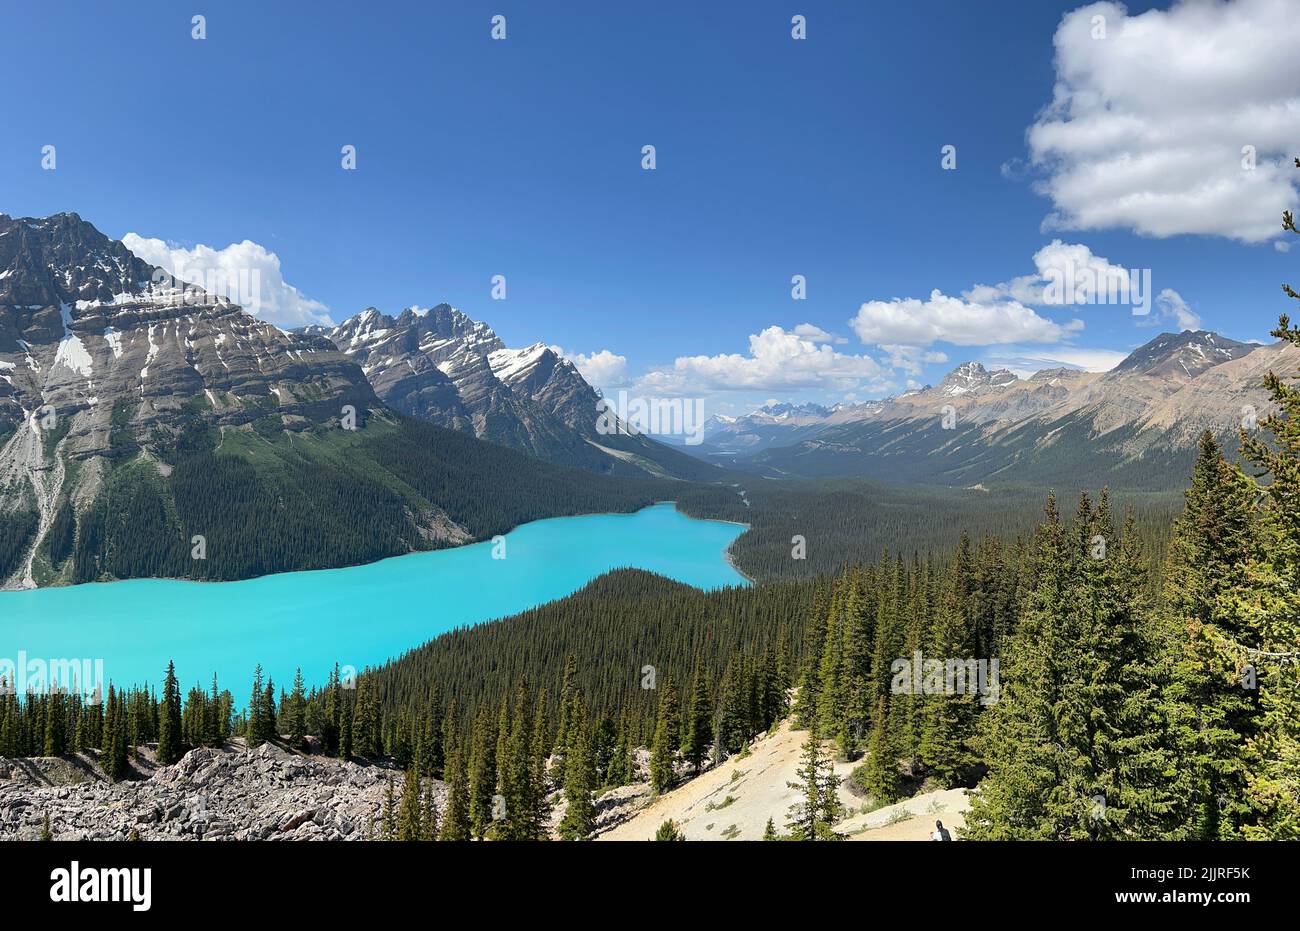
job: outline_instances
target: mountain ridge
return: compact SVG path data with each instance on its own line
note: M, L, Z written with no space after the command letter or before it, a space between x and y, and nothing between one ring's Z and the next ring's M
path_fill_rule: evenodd
M1058 367L1020 379L1005 369L990 373L978 362L961 363L937 385L839 410L818 422L805 424L784 443L769 442L751 455L727 459L729 466L775 476L868 475L960 485L1009 480L1051 483L1091 471L1109 481L1144 488L1175 486L1198 434L1208 428L1233 449L1238 428L1263 418L1270 406L1262 375L1272 369L1284 375L1300 370L1300 354L1288 343L1258 344L1240 342L1206 330L1158 334L1108 372L1094 373Z

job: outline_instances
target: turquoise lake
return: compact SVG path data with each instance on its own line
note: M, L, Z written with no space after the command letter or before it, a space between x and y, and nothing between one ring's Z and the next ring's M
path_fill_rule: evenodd
M206 583L160 580L136 580L0 593L0 657L18 664L21 650L28 660L103 659L103 675L115 683L160 683L167 661L173 658L183 691L196 682L207 686L214 672L240 705L246 700L255 664L260 662L279 686L289 686L297 666L308 683L321 683L335 662L359 670L396 656L450 629L508 616L567 595L611 569L627 567L645 569L703 589L749 584L727 561L725 550L746 528L737 524L688 518L667 502L630 514L606 514L548 519L519 526L506 535L506 559L492 559L492 542L392 558L366 565L339 569L284 573L238 582Z

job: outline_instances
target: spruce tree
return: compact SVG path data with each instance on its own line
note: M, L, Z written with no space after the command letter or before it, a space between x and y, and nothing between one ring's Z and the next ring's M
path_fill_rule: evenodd
M945 664L942 683L931 682L928 674L921 712L920 757L928 772L943 788L952 788L962 784L969 778L978 760L972 744L979 705L977 682L971 681L969 660L975 659L973 632L969 614L970 576L969 541L963 533L951 567L930 639L928 654L929 660ZM959 672L950 677L949 669ZM914 692L919 684L912 683Z
M1163 617L1170 667L1165 694L1172 744L1177 750L1179 794L1184 801L1172 837L1212 840L1239 837L1251 814L1247 792L1247 744L1256 736L1259 711L1256 691L1242 687L1242 669L1248 644L1254 640L1236 612L1230 610L1233 599L1243 591L1243 569L1252 552L1254 483L1236 468L1226 463L1214 435L1207 430L1202 436L1183 515L1175 523L1169 549L1163 593Z
M595 763L590 738L590 725L585 704L579 695L574 699L568 724L570 730L569 755L564 792L567 804L564 815L559 826L559 834L563 840L584 840L590 836L595 826L595 807L593 801L596 777Z
M439 838L445 841L467 841L471 839L471 828L469 782L466 753L463 739L455 739L447 749L446 771L448 795Z
M51 684L50 692L45 702L43 746L43 755L49 757L63 756L66 751L66 714L64 708L63 696L57 684Z
M674 759L677 745L678 716L676 691L670 674L659 694L657 719L651 747L650 779L653 792L660 794L670 789L675 781Z
M424 831L422 820L423 816L421 792L421 782L418 769L413 762L405 771L404 782L398 811L396 832L398 841L416 841L422 839Z
M877 709L870 739L866 763L865 784L868 791L877 802L888 804L899 799L901 792L901 779L898 766L898 754L892 738L886 700L882 695L877 700Z
M423 800L423 812L421 820L421 841L433 841L438 839L439 831L439 820L433 779L428 779L425 784Z
M300 667L295 672L293 687L287 702L287 708L285 709L286 725L290 747L294 749L300 749L305 745L306 731L306 703L304 686Z
M800 800L790 807L787 823L791 839L804 841L840 840L832 827L841 812L837 792L838 781L834 774L831 762L822 749L821 741L815 730L810 730L803 746L800 765L796 772L797 780L786 784L801 793Z
M1031 599L1010 644L1002 672L999 700L985 716L980 741L989 772L974 795L965 830L968 837L988 839L1115 839L1159 837L1170 829L1176 809L1176 790L1167 779L1175 764L1163 739L1168 730L1161 699L1164 683L1131 520L1117 533L1105 494L1096 508L1083 495L1073 527L1063 527L1049 498L1048 519L1037 534Z
M265 741L267 728L265 718L265 691L262 679L262 668L259 662L255 668L254 681L248 707L245 728L245 739L248 747L253 748Z
M474 721L469 765L470 817L473 836L482 841L492 823L492 811L497 779L495 748L495 731L488 704L479 707Z
M182 749L181 699L173 662L169 661L164 680L159 719L158 739L156 751L157 762L161 765L170 765L180 760Z
M390 774L387 778L382 810L381 835L383 840L391 841L396 839L397 831L397 817L393 778Z
M685 836L678 828L675 822L666 819L657 830L655 838L656 841L674 842L685 841Z
M714 706L708 674L701 658L697 655L690 702L685 712L685 725L682 729L681 744L684 760L692 769L695 775L699 774L712 741Z

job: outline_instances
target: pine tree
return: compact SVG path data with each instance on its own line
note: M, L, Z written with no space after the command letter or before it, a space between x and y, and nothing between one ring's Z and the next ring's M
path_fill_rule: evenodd
M492 811L497 779L495 748L495 733L489 707L485 704L479 708L474 720L469 767L469 779L470 797L469 804L472 833L475 838L482 840L492 823Z
M541 789L533 783L533 756L531 746L532 724L530 720L532 710L527 681L521 678L516 688L508 741L503 760L499 757L499 769L505 806L505 815L498 827L499 838L510 840L527 840L537 838L540 832L535 820L537 809L537 793Z
M634 769L630 731L626 709L620 715L615 746L606 778L606 785L619 786L630 784L633 780Z
M804 636L802 653L803 667L800 673L793 711L796 727L808 729L816 726L822 685L821 676L822 659L827 633L827 617L828 605L824 589L818 588Z
M766 823L762 839L764 841L775 841L780 839L780 838L776 831L773 820L770 816Z
M262 679L262 666L258 663L255 668L254 681L248 707L245 729L245 740L249 748L256 747L265 741L267 731L265 711L265 691Z
M554 752L556 770L562 780L566 777L566 759L571 744L570 735L571 718L573 711L572 707L577 691L577 665L576 656L570 652L566 657L562 678L561 690L557 718L557 728Z
M975 659L973 633L969 615L970 577L969 539L963 534L949 571L943 599L931 634L929 651L931 659L944 664L944 680L938 689L932 688L927 674L926 692L921 713L920 757L929 772L945 789L964 784L978 760L972 747L979 699L975 682L970 681L968 659ZM958 671L960 675L949 676L948 669Z
M699 774L712 741L714 708L709 679L701 658L697 656L690 703L686 710L685 723L681 736L681 746L685 762L690 765L695 775Z
M843 659L846 587L847 576L836 581L831 600L817 676L819 686L816 707L816 729L844 748L849 744L848 721L847 683L843 679Z
M446 768L448 795L439 838L445 841L467 841L471 839L471 827L469 781L466 755L463 740L455 738L447 749Z
M832 765L822 748L820 739L815 730L810 730L803 746L800 766L796 771L797 781L788 782L788 786L801 792L801 800L790 808L787 824L792 840L815 841L840 839L832 828L841 811L837 793L838 781L834 774Z
M719 711L718 730L720 752L730 755L739 752L747 743L750 736L750 713L748 705L747 686L742 657L734 653L727 664L722 683Z
M559 825L559 834L563 840L584 840L590 836L595 826L595 808L592 795L595 788L596 775L594 759L589 735L590 727L586 706L580 694L575 696L568 725L570 730L569 755L564 792L567 803L565 813Z
M45 702L43 755L49 757L63 756L67 749L66 730L66 714L63 701L64 697L57 684L52 684Z
M181 699L173 662L169 661L164 680L162 702L159 711L159 722L156 758L159 765L170 765L180 760L182 749Z
M685 836L678 828L675 822L666 819L657 830L655 838L656 841L674 842L685 841Z
M295 672L293 687L289 697L285 711L286 723L290 747L294 749L300 749L305 745L306 731L306 703L304 686L300 667Z
M1150 612L1144 605L1144 586L1131 519L1116 533L1105 494L1095 510L1084 494L1073 527L1064 529L1049 498L1048 521L1038 532L1031 601L1010 644L997 704L986 715L980 743L990 772L975 794L967 819L966 836L989 839L1117 839L1161 836L1171 825L1177 800L1167 778L1174 764L1163 741L1167 728L1161 702L1162 682Z
M423 813L421 821L421 841L433 841L437 839L439 834L439 825L433 779L426 780L423 802Z
M1172 744L1177 749L1179 794L1185 801L1172 836L1211 839L1238 837L1251 816L1247 792L1247 744L1256 736L1259 713L1256 691L1241 687L1246 644L1254 641L1236 613L1225 610L1242 591L1243 569L1250 556L1253 539L1254 482L1224 460L1214 436L1207 430L1202 436L1183 515L1175 522L1167 563L1163 599L1170 668L1165 694Z
M268 676L262 707L263 717L262 721L263 731L263 740L277 740L279 735L274 685L272 678Z
M668 675L663 688L659 691L658 714L651 749L650 772L651 785L655 793L661 794L671 788L675 780L674 758L677 744L678 722L677 697L672 677Z
M387 777L386 789L384 798L381 819L382 840L393 841L397 834L397 823L396 804L394 794L394 783L391 774Z
M538 694L533 717L533 724L530 740L530 782L533 805L530 826L530 839L542 840L548 837L548 826L551 819L551 806L549 784L553 774L548 765L552 743L549 726L547 694L543 688Z
M418 769L413 762L406 770L397 818L396 835L399 841L414 841L422 839L424 833L421 791L421 782Z
M877 699L877 708L869 744L865 776L865 786L875 801L886 804L897 801L901 793L901 779L897 762L898 754L893 742L887 709L886 699L882 696Z

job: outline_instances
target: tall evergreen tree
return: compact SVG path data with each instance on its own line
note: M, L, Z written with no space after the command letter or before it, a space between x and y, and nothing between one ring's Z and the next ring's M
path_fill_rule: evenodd
M681 744L684 760L698 776L712 740L714 706L708 674L701 658L697 656L689 705L686 709L684 726L681 730Z
M1243 666L1252 636L1231 605L1244 589L1244 568L1252 552L1254 482L1225 461L1214 435L1207 430L1202 436L1183 515L1175 523L1168 555L1163 596L1169 669L1165 696L1171 743L1177 749L1179 794L1185 801L1172 836L1208 839L1237 837L1252 816L1247 793L1247 744L1256 736L1259 711L1256 690L1243 688Z
M651 747L650 774L651 786L656 793L662 793L671 788L675 781L674 759L678 741L678 731L679 727L676 690L671 675L666 678L664 686L658 693L658 713Z
M446 769L448 794L446 807L443 816L440 839L446 841L467 841L471 839L471 825L469 780L466 754L463 740L457 739L448 747Z
M300 749L305 745L306 731L306 707L305 690L301 671L299 667L295 672L292 690L286 703L285 714L285 722L290 746L294 749Z
M566 840L583 840L590 836L595 826L595 809L592 792L596 789L596 769L590 737L590 725L585 704L578 694L573 701L569 723L570 732L569 755L564 792L567 804L564 815L559 826L559 835Z
M815 730L810 730L803 746L800 766L796 771L797 780L788 783L788 787L800 791L802 797L790 808L787 824L792 839L804 841L839 840L840 836L834 832L833 826L842 811L838 798L838 782L829 758L822 749L821 741Z
M471 749L469 761L470 818L473 837L483 840L492 822L492 811L497 779L495 748L495 730L489 707L485 704L478 709L473 724Z
M173 662L169 661L163 684L162 705L159 711L159 725L156 758L159 765L171 765L179 760L182 752L182 742L181 699Z
M422 821L423 817L421 791L421 782L418 769L413 762L405 771L403 787L397 817L396 836L399 841L416 841L422 839L424 831Z

